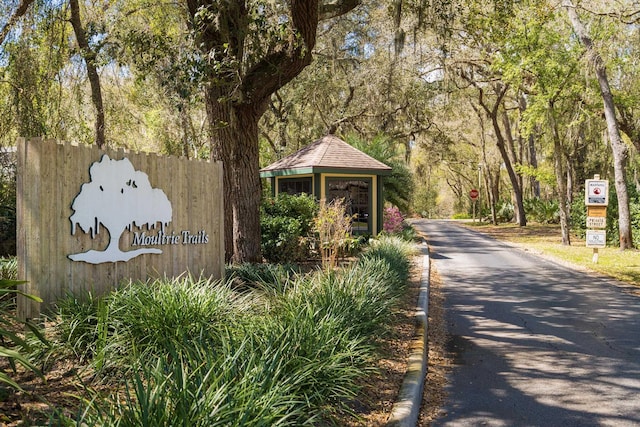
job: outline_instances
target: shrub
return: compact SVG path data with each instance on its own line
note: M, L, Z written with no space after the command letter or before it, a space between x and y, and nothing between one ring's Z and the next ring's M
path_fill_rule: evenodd
M19 294L38 302L42 302L41 298L23 293L14 288L25 281L0 279L0 359L6 359L13 370L16 368L16 363L22 364L25 368L42 377L43 377L38 368L35 366L27 355L31 348L28 339L23 338L20 334L16 333L16 325L26 326L41 342L46 344L46 340L37 326L28 321L24 322L10 314L10 307L13 303L13 299L5 297ZM22 388L5 372L0 369L0 382L18 389Z
M261 207L261 239L263 256L267 261L276 263L281 262L294 262L302 260L310 255L310 235L313 223L318 207L312 196L304 195L293 196L286 194L282 194L275 198L269 198L264 200Z
M346 207L343 199L335 199L328 203L323 200L321 201L319 211L314 223L314 228L318 236L319 244L322 255L322 263L324 268L334 268L337 264L339 258L347 253L347 251L352 251L357 244L359 240L351 235L351 222L352 218L346 214Z
M11 280L17 280L17 257L10 257L8 258L0 258L0 279Z
M542 200L538 198L524 200L525 211L528 218L537 222L547 224L555 224L559 223L560 216L558 202L555 200Z
M405 287L404 278L408 277L409 255L414 246L396 238L386 237L378 240L350 267L338 270L319 270L307 275L291 274L289 270L275 266L253 269L246 265L233 271L237 276L266 286L247 287L244 293L235 292L229 283L187 278L130 284L107 297L86 302L86 307L78 300L69 301L59 321L87 318L88 334L66 334L69 338L84 335L94 338L76 340L92 350L83 353L98 355L121 376L123 387L109 396L95 393L85 400L77 424L113 426L166 425L197 426L221 425L240 426L266 426L333 425L331 416L355 397L374 357L377 339L382 334ZM278 291L264 296L271 279L287 284L271 286ZM104 339L101 351L92 343Z
M416 240L417 236L415 229L411 225L407 224L400 210L396 207L386 207L383 212L383 234L388 235L393 235L399 237L404 240L410 242Z
M498 222L509 222L513 220L515 212L514 207L512 203L508 201L500 201L497 206L497 210L496 215Z
M383 231L390 234L398 233L402 231L404 223L404 218L402 214L398 208L394 206L384 208L383 215Z

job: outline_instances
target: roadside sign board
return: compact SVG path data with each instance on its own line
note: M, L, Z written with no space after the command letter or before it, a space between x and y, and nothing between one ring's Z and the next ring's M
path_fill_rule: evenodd
M587 206L587 217L586 224L587 228L606 228L606 218L607 206Z
M606 214L607 210L606 206L587 206L587 216L590 217L597 217L606 218Z
M586 246L593 248L606 248L606 230L586 230Z
M587 217L587 219L586 224L587 228L606 228L606 217Z
M476 189L471 189L469 193L470 198L475 201L479 196L479 191Z
M585 182L585 205L590 206L608 206L608 180L592 179L587 179Z

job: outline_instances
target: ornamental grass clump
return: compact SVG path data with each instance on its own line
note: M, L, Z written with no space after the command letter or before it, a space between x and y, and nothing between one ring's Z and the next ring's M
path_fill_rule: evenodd
M109 395L91 393L83 399L84 407L75 424L112 426L168 425L177 426L291 426L332 424L335 415L349 413L349 403L357 396L362 379L371 372L379 337L383 334L402 289L398 281L406 264L399 260L408 253L401 240L383 239L368 250L360 260L342 269L289 274L274 267L252 270L245 266L226 281L198 280L188 277L144 283L133 283L102 299L90 299L84 307L79 300L70 300L57 318L58 322L73 321L76 328L61 327L74 350L99 368L98 374L120 373L104 377L117 384ZM251 284L238 287L238 280L245 280ZM86 319L86 329L79 328L82 319ZM279 283L269 286L271 278Z
M35 374L43 378L42 373L29 357L28 352L32 349L28 338L21 333L17 333L16 325L30 330L30 335L35 336L37 340L44 344L48 344L38 326L28 321L23 321L11 314L11 307L14 303L14 299L16 295L21 295L25 297L38 302L42 302L41 298L21 292L15 289L18 285L25 283L25 281L21 281L5 279L0 279L0 360L6 360L10 366L11 370L15 372L18 363ZM8 373L0 368L0 383L21 390L20 385L14 381Z
M396 287L403 286L408 280L411 266L410 261L411 255L415 254L415 246L400 237L392 236L381 236L379 239L372 241L367 250L365 250L357 262L363 262L366 260L376 260L383 264L388 264L390 270L397 276L392 286Z
M232 328L238 323L247 301L222 282L209 280L197 280L191 277L174 279L158 280L146 283L132 283L105 297L95 298L88 294L85 298L68 297L59 302L55 320L57 333L63 347L69 350L81 360L90 359L96 368L111 368L121 371L135 365L137 361L142 361L165 353L167 349L178 349L191 346L194 341L214 346L221 342L219 327Z

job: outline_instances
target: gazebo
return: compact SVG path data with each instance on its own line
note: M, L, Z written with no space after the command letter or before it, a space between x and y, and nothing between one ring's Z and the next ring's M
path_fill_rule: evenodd
M344 198L349 214L353 216L352 230L354 233L376 235L382 230L382 210L384 203L382 187L383 176L391 174L392 168L358 150L334 135L327 135L296 152L260 170L260 177L270 179L273 196L281 193L294 194L306 193L312 195L317 199L329 202L338 198Z

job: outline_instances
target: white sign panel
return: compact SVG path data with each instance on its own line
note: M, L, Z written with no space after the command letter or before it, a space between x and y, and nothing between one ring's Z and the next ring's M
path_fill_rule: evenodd
M159 222L163 233L164 228L172 219L172 206L164 192L151 186L147 173L136 171L128 159L113 160L104 154L101 160L92 164L90 168L91 181L83 184L72 205L74 213L70 216L73 235L77 223L84 232L89 232L93 238L100 230L100 225L109 232L110 242L105 250L94 250L68 255L71 260L97 264L107 262L127 261L142 254L161 254L162 250L155 248L142 248L130 251L122 251L119 247L119 239L123 232L133 226L140 227L146 224L150 228L155 228Z
M586 247L597 248L604 248L606 245L606 230L586 230Z
M593 205L608 206L608 180L590 179L585 180L585 206Z
M587 228L606 228L606 218L604 217L587 217L587 219L586 224Z

